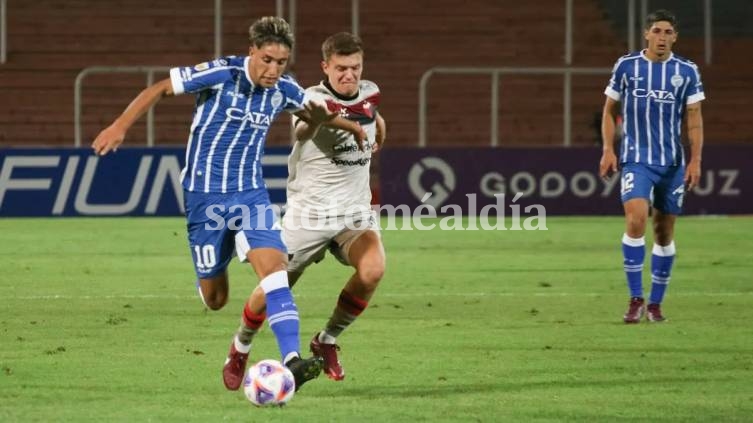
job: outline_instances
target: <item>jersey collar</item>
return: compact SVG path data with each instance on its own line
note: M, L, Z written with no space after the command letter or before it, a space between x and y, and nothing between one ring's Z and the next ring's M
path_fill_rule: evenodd
M345 96L340 94L332 87L328 81L329 80L323 80L322 83L332 94L333 95L340 100L345 101L352 101L357 99L360 93L361 92L357 92L352 96Z
M643 49L640 53L641 57L645 60L651 63L666 63L670 61L673 58L674 54L673 52L670 52L670 54L665 60L657 62L655 62L649 59L646 54L647 49Z

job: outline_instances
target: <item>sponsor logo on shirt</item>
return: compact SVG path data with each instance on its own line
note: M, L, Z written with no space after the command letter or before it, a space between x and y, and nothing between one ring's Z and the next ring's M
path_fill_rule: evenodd
M246 98L246 96L245 94L240 92L236 93L233 91L227 91L226 94L228 96L238 98Z
M654 102L663 103L675 103L676 99L674 95L671 91L661 90L648 90L640 88L635 88L632 93L634 97L641 98L648 98L653 99Z
M349 160L333 158L332 157L331 162L337 166L365 166L369 164L371 158L363 158L356 160Z
M267 130L271 123L271 117L268 115L263 113L250 111L247 114L243 109L231 107L226 110L226 116L230 119L235 120L246 121L249 126Z

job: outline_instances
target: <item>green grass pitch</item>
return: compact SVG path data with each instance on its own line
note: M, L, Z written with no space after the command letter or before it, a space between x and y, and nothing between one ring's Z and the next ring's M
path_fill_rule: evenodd
M753 217L679 218L677 228L677 259L664 307L668 323L626 326L620 322L627 300L620 247L623 224L620 217L548 218L546 231L384 231L389 268L368 310L339 340L347 378L338 384L323 377L306 385L286 408L256 409L238 392L225 391L220 372L244 299L256 283L250 268L234 262L231 267L231 302L219 312L206 312L197 297L182 218L1 219L0 228L0 421L177 421L375 421L485 421L753 421ZM350 271L330 258L310 269L294 290L301 315L301 343L306 350L310 336L324 324ZM255 342L251 359L279 358L274 338L266 326ZM644 286L648 289L648 270L644 270Z

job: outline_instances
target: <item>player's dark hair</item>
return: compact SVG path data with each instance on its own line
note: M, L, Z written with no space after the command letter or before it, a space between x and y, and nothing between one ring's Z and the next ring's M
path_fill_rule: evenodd
M249 39L252 45L259 48L266 44L271 43L286 45L291 50L294 44L294 37L291 29L289 25L284 19L273 16L267 16L259 19L252 24L249 28Z
M676 32L678 32L678 23L677 19L673 13L669 11L664 9L660 9L655 11L651 13L646 17L645 26L646 30L650 29L655 22L665 21L670 23Z
M330 36L322 43L322 52L323 60L327 61L332 55L348 55L360 52L363 53L363 44L361 39L356 35L346 32L341 32Z

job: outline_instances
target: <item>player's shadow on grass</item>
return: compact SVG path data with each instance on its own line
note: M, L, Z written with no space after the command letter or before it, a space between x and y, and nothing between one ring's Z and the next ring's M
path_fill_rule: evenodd
M697 384L715 382L729 382L728 378L681 377L683 378L665 378L655 379L631 378L589 381L557 380L515 383L501 381L492 383L464 384L457 384L452 382L451 378L445 381L437 382L438 386L422 386L414 384L400 386L376 385L358 386L351 386L347 389L337 390L337 398L348 397L366 399L389 397L400 398L433 397L450 397L468 394L511 393L554 388L567 389L599 388L603 387L612 388L632 386L646 386L655 385L662 386L673 385L677 386L687 383Z
M551 351L560 352L581 353L586 354L590 353L603 354L601 353L616 354L631 353L637 356L644 354L648 356L656 357L662 354L693 354L730 356L739 355L746 355L750 353L750 349L746 348L723 348L711 346L699 347L693 347L689 346L683 347L675 347L651 345L649 349L644 345L639 345L633 346L623 345L612 347L554 347ZM518 348L519 351L530 351L534 352L540 350L540 348Z

